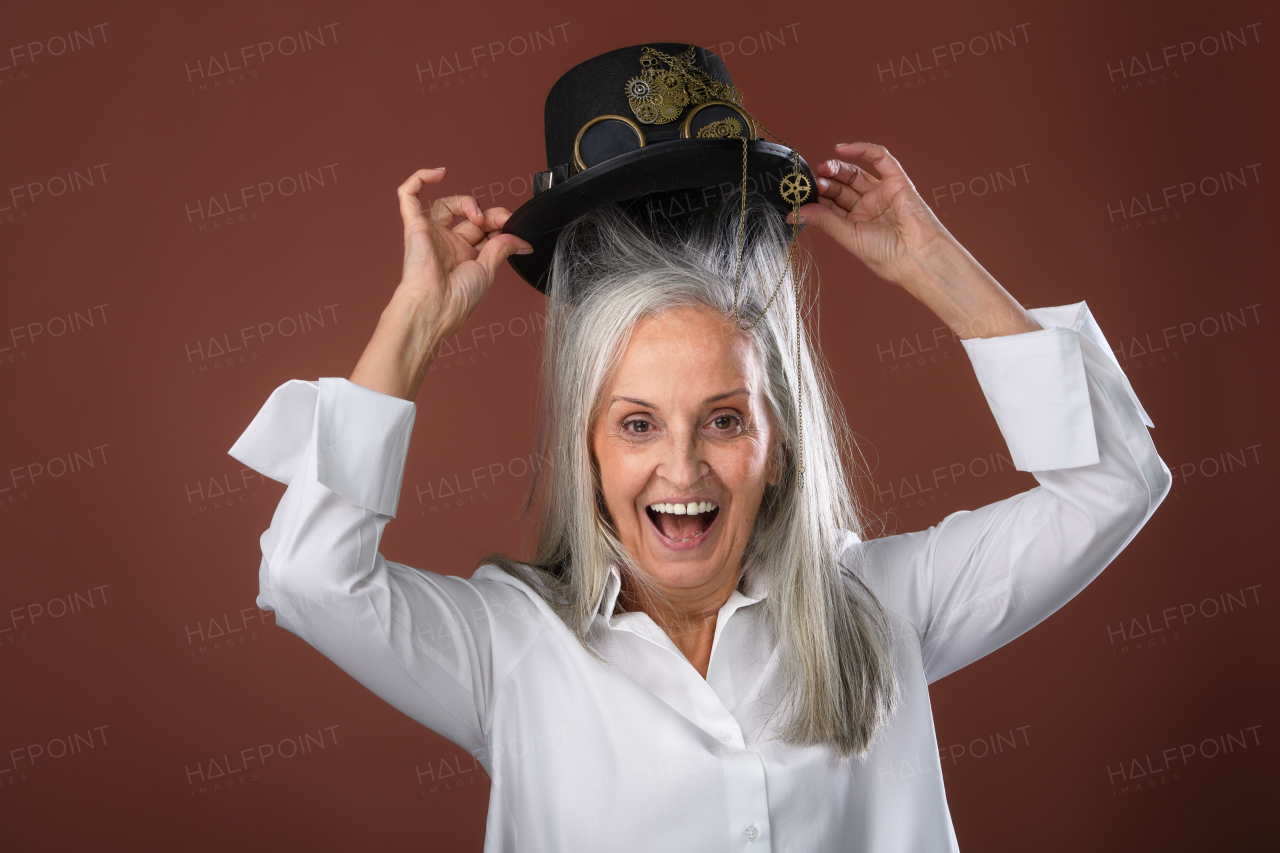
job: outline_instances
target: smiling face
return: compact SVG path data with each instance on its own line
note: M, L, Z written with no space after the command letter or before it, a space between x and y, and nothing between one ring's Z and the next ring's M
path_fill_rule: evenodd
M664 592L681 597L726 597L737 581L741 560L758 513L766 483L777 484L777 471L769 456L775 440L764 397L764 373L750 339L711 309L674 309L637 325L614 376L605 388L592 432L592 449L600 471L605 502L622 543Z

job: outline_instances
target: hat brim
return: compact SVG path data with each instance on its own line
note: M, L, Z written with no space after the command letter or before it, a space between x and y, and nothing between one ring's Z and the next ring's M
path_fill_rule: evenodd
M534 246L532 254L511 256L509 261L520 277L545 294L556 241L563 228L582 215L600 206L643 198L651 199L639 213L653 219L671 219L691 215L738 191L742 184L742 140L730 139L681 139L651 144L601 163L533 196L512 214L501 231L514 234ZM778 190L782 179L793 171L793 150L761 139L747 142L747 192L761 192L784 217L792 207ZM803 158L799 158L800 170L811 188L804 202L817 200L817 187L813 173Z

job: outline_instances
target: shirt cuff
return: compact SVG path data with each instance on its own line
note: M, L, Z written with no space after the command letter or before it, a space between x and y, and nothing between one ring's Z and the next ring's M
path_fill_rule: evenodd
M316 481L355 504L386 516L395 517L416 407L413 402L376 392L342 378L322 378L318 381L290 380L276 389L228 453L251 469L287 485L314 460Z
M1153 426L1084 301L1070 305L1033 309L1028 312L1044 329L1012 335L962 340L981 386L1007 444L1017 471L1040 471L1078 467L1098 463L1099 456L1086 375L1086 369L1104 370L1118 376L1146 426Z

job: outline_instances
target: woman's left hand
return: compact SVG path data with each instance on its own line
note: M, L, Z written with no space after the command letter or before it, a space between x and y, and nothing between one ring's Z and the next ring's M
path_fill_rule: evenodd
M864 170L841 159L826 160L815 168L819 197L817 202L804 205L798 212L801 217L829 235L862 261L881 278L906 287L922 273L925 259L931 253L955 241L921 197L897 160L882 146L869 143L849 143L836 145L836 152L843 158L858 158L870 163L882 176L878 179Z
M866 142L836 145L839 156L866 160L880 173L879 179L842 159L824 161L816 169L819 199L798 209L798 215L836 240L880 277L902 287L926 305L961 338L986 337L1040 330L1040 326L945 228L924 201L896 159L882 146Z

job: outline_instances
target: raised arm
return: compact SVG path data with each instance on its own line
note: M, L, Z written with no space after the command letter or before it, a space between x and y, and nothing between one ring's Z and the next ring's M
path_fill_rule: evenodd
M509 605L523 593L509 585L435 574L388 561L377 551L385 525L395 514L416 407L412 402L440 342L459 328L489 287L502 260L523 244L514 237L487 237L505 222L506 210L479 211L473 198L457 197L436 202L427 216L416 200L422 186L442 179L444 170L424 170L399 188L406 243L405 274L351 380L339 378L288 382L277 388L229 452L244 464L288 486L261 541L259 607L275 611L277 624L296 634L390 704L477 755L482 754L493 691L505 675L505 661L516 661L541 627L536 609ZM526 620L490 619L494 612L528 613Z
M863 558L857 564L884 605L916 627L928 680L939 679L1025 632L1071 599L1126 546L1167 494L1171 479L1146 430L1151 424L1085 303L1027 311L945 230L896 161L881 145L854 143L835 146L840 157L867 161L880 176L837 158L818 165L819 202L803 206L798 214L837 241L880 276L917 297L961 338L1018 469L1034 473L1040 487L971 512L957 512L928 530L851 545Z
M916 190L900 164L883 146L867 143L842 143L835 147L840 157L863 159L881 173L879 178L841 159L824 160L816 169L819 193L818 202L805 205L797 212L803 223L812 223L868 266L878 276L905 289L932 310L960 339L985 338L1032 331L1042 328L943 226Z
M973 511L956 512L928 530L874 540L862 546L867 580L884 605L916 627L927 680L938 680L1014 639L1064 605L1100 573L1140 530L1170 489L1171 477L1147 431L1151 424L1085 303L1031 311L1044 330L964 343L1017 469L1032 472L1040 486Z
M431 363L443 342L460 329L491 287L500 265L513 253L531 253L533 247L516 236L499 233L511 213L499 206L482 212L473 196L455 196L437 199L424 211L419 196L424 188L445 179L445 168L419 170L398 188L405 243L403 277L349 380L384 394L414 401Z

